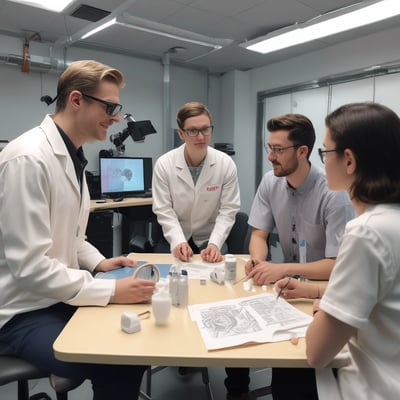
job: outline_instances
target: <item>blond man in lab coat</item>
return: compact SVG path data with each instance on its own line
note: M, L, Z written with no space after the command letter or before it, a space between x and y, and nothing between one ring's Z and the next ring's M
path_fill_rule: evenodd
M129 278L118 280L94 279L92 272L112 270L123 265L134 265L133 261L125 257L106 258L85 239L90 202L84 171L87 162L84 156L82 145L90 141L106 139L108 127L120 120L119 90L123 85L123 76L118 70L94 61L77 61L69 66L59 78L56 98L49 102L57 100L55 114L46 116L41 124L11 141L0 154L0 271L0 354L12 354L33 363L43 371L65 377L91 380L95 400L108 400L112 398L128 400L137 398L144 368L140 366L121 366L66 363L55 359L52 344L79 305L105 306L110 303L133 303L149 301L154 289L154 282Z
M235 221L235 217L240 208L240 195L236 168L235 164L230 156L209 146L213 128L210 112L204 104L197 102L191 102L184 105L179 111L177 117L178 133L184 144L160 157L156 162L153 175L153 210L163 231L164 236L155 248L159 252L171 251L175 257L183 261L188 261L193 253L200 253L203 260L209 262L218 262L222 260L221 250Z

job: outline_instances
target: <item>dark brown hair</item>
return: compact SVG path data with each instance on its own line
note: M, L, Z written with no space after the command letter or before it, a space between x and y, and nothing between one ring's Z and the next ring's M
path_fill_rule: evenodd
M354 154L356 161L355 179L351 188L351 197L368 204L391 203L400 201L400 168L399 164L400 146L400 120L396 113L387 107L380 104L364 102L365 103L354 103L341 106L326 117L325 123L336 146L339 156L343 156L345 149L350 149Z
M272 118L267 122L267 129L271 132L280 130L284 130L289 132L288 139L295 145L306 145L308 148L307 160L309 158L315 143L315 131L312 122L308 118L303 115L299 114L285 114L280 116Z

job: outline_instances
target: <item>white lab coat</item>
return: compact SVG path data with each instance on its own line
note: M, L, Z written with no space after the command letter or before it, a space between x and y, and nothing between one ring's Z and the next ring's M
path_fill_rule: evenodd
M179 244L188 240L192 237L198 247L205 242L213 243L221 249L235 221L235 217L240 208L240 194L236 167L231 157L221 151L208 147L206 157L196 185L195 185L185 160L184 153L185 143L178 148L170 151L159 158L156 163L154 168L152 188L153 204L153 211L157 216L158 221L162 227L165 238L170 244L171 250Z
M63 140L50 116L46 116L41 125L25 133L8 144L0 155L0 327L16 314L46 307L61 301L73 305L107 305L115 284L114 280L94 279L90 273L104 257L89 243L84 240L89 211L90 200L85 178L81 195L73 164Z

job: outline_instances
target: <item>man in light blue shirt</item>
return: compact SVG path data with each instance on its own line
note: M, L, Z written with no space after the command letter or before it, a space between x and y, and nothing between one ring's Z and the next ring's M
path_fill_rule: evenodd
M268 284L288 275L298 275L309 278L318 279L328 279L334 263L346 222L353 217L354 210L345 191L336 192L331 191L327 188L325 176L320 168L310 165L304 181L297 187L293 187L288 178L284 179L274 175L272 171L267 172L261 181L254 200L249 218L249 225L253 228L250 246L250 253L257 266L248 270L257 284ZM278 232L284 260L281 264L265 262L268 252L267 242L269 235L275 228Z
M307 117L297 114L287 114L269 120L267 126L270 133L269 140L265 147L273 169L265 174L258 188L249 217L249 224L252 228L249 250L252 259L246 264L246 273L258 285L269 284L289 275L297 275L306 278L327 280L333 268L341 239L347 222L354 217L354 209L346 192L333 192L328 189L324 172L310 163L309 158L315 142L315 133L312 123ZM311 400L316 397L314 369L281 369L273 368L272 388L274 400L294 398L298 400ZM236 386L240 393L246 393L246 385L249 381L247 369L227 369L228 377L225 382L229 392L230 385ZM284 260L281 264L268 261L268 243L270 232L277 230ZM282 379L289 379L291 385L282 384ZM292 393L290 388L295 388L296 393ZM306 392L300 393L304 386Z

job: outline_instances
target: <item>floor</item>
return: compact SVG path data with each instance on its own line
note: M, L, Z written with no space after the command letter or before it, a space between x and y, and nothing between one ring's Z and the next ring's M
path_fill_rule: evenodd
M196 369L191 369L187 375L183 376L180 375L177 368L169 367L160 371L153 375L152 384L152 400L187 400L190 392L190 400L209 400L207 394L202 378L200 370ZM223 368L209 368L209 374L214 400L225 400L226 394L224 385L225 371ZM250 388L251 390L268 385L270 381L270 369L251 369L251 381ZM68 400L88 400L92 399L92 393L90 384L87 380L83 385L69 393ZM40 392L46 392L55 400L55 396L49 384L47 378L30 382L30 389L31 395ZM12 383L7 385L0 387L0 400L17 400L16 384ZM272 400L272 395L257 398L264 400Z

